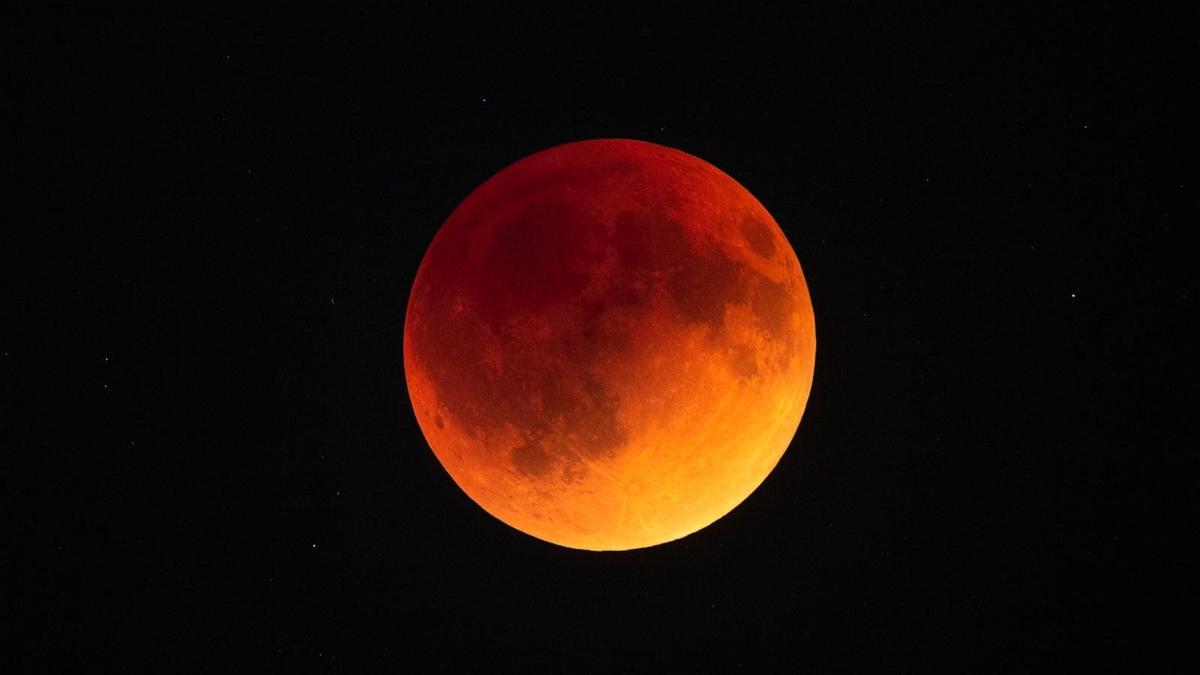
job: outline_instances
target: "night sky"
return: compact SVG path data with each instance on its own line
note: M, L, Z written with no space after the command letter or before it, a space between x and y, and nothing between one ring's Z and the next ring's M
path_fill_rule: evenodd
M1024 672L1093 664L1127 672L1188 670L1176 647L1196 636L1195 522L1172 524L1196 509L1197 453L1181 433L1195 378L1181 365L1195 303L1193 263L1181 237L1195 225L1194 158L1185 177L1182 94L1195 88L1194 18L1092 5L1079 11L840 3L834 9L738 10L693 3L675 11L570 13L505 5L490 10L390 7L310 13L280 4L262 12L15 17L26 28L13 47L17 192L36 208L7 227L9 328L0 334L7 536L5 610L23 626L9 672L45 672L53 665L163 668L160 672L457 671L463 659L511 670L681 669L685 664L879 672ZM424 441L408 401L402 364L404 306L420 259L440 224L472 189L510 163L554 144L605 136L664 143L712 162L748 188L777 219L802 263L815 308L818 346L813 391L794 443L764 485L729 515L689 538L650 549L600 555L533 540L487 515L453 484Z

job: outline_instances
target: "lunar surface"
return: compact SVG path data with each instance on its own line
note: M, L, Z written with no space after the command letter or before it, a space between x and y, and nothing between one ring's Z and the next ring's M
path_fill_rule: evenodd
M592 550L622 550L659 544L693 533L728 513L756 489L777 464L795 434L810 392L815 354L814 317L806 282L796 255L771 215L743 186L707 162L674 149L633 140L593 140L553 147L516 162L481 185L454 211L433 240L416 275L405 318L404 360L408 389L418 422L434 453L456 483L487 512L523 533L564 546Z

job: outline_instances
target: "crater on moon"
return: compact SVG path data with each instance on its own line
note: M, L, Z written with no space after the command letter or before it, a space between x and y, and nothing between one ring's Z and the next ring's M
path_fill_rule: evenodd
M758 218L752 216L748 216L743 219L741 227L743 235L753 251L765 258L771 258L775 252L775 238L770 228Z

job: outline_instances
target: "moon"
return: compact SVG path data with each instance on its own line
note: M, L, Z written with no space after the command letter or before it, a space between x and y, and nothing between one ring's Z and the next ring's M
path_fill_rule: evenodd
M734 509L766 479L792 441L810 393L815 357L815 323L807 285L795 252L772 216L743 186L711 164L679 150L636 140L606 139L568 143L533 154L505 168L473 191L452 213L432 241L417 271L407 308L404 332L404 364L408 390L419 426L440 463L459 487L490 515L526 534L567 547L591 550L624 550L662 544L700 530Z

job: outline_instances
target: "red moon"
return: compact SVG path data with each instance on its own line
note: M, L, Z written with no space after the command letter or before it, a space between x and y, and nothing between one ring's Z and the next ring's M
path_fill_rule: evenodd
M408 389L418 423L441 464L467 495L498 520L539 539L577 549L620 550L651 546L683 537L713 523L748 497L775 467L796 433L811 388L815 351L814 314L799 260L774 219L744 187L711 164L676 149L634 140L590 140L557 146L517 161L482 184L452 213L433 240L417 272L408 305L404 333L404 362Z

